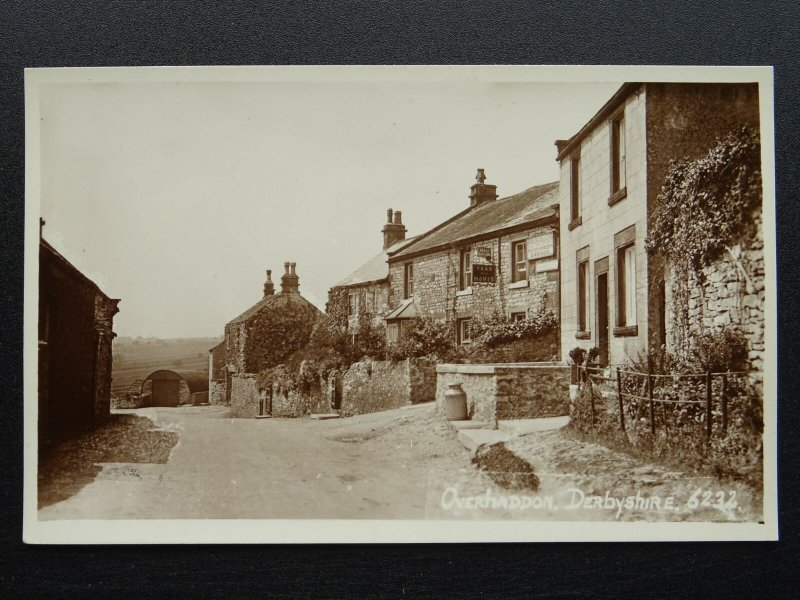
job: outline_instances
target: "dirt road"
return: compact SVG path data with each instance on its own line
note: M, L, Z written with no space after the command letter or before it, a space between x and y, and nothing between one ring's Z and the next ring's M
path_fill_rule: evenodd
M307 419L230 419L224 407L152 408L121 412L151 419L159 433L172 438L161 463L129 456L113 462L114 452L105 455L80 491L40 509L39 519L122 518L425 518L429 476L432 471L458 472L463 478L486 480L470 463L468 455L443 422L434 420L432 404L345 419L322 421Z

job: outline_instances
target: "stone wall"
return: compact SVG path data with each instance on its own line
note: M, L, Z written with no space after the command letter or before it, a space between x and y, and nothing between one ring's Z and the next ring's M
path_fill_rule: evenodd
M466 394L468 414L471 420L484 423L493 428L497 428L497 420L547 417L569 415L569 392L570 372L569 367L558 363L528 363L530 364L466 365L437 365L436 412L443 418L445 393L451 383L459 383Z
M647 137L649 141L647 151L647 186L651 212L674 159L696 159L706 154L719 138L734 130L746 125L758 132L760 115L759 110L758 85L753 83L709 84L649 83L647 87ZM667 340L658 339L658 314L652 310L650 317L650 330L653 344L659 346L670 341L670 325L667 321ZM665 270L660 255L651 255L649 259L651 273L661 281ZM722 264L710 269L722 271L721 278L727 280L725 285L734 283L735 277L727 275L729 265ZM661 302L657 287L651 285L650 296L650 306L656 306ZM716 309L712 307L710 314L712 323ZM727 309L723 308L719 315L723 319ZM732 294L734 286L729 286Z
M764 334L765 284L762 219L759 214L754 216L756 234L753 238L732 246L730 253L726 253L712 265L703 268L700 279L692 274L689 280L688 318L690 332L717 331L727 327L741 330L748 342L750 369L763 370L765 342ZM671 316L676 308L671 290L674 283L672 273L667 280L667 314ZM668 348L672 349L675 342L675 325L671 319L667 319Z
M379 361L354 363L344 374L341 412L342 416L348 416L383 411L435 399L434 366L426 361L407 359L401 362Z
M533 338L521 339L492 348L481 349L470 353L466 362L473 363L523 363L558 361L559 357L559 338L560 332L557 326Z
M226 395L225 380L215 380L210 380L209 393L209 402L213 405L225 405L227 402Z
M390 263L390 308L396 308L403 301L404 263L414 262L414 302L422 315L439 320L488 317L497 312L507 316L517 312L533 313L543 302L555 313L558 309L558 264L557 255L529 262L529 276L527 280L512 283L512 271L511 250L513 242L533 237L550 231L550 226L544 226L510 235L504 235L470 244L476 262L486 260L499 267L496 284L477 283L464 290L458 291L460 251L458 247L414 258L410 261L399 260Z
M111 398L112 318L117 311L117 300L110 299L95 285L51 248L42 242L40 249L39 281L38 410L39 441L41 445L85 431L102 423L110 415Z
M201 392L196 392L191 395L193 405L205 404L209 403L209 391L203 391Z
M256 375L246 373L231 376L231 417L248 417L253 418L259 416L261 403L261 394L256 384Z

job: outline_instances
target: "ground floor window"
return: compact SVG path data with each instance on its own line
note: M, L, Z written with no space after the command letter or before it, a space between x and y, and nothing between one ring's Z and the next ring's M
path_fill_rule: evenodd
M577 264L578 280L578 330L582 332L588 331L589 293L589 263L587 259Z
M623 327L636 325L636 284L635 261L635 244L631 244L617 249L617 323L619 327Z
M471 341L471 328L470 326L471 318L463 318L457 320L457 341L459 345L469 344Z
M527 316L525 311L521 311L517 312L511 312L510 315L510 320L514 322L522 321L526 319L526 315Z

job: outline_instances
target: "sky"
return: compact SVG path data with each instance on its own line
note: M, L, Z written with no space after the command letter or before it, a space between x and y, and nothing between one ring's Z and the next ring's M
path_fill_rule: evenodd
M296 261L301 293L323 310L329 288L381 251L386 208L401 210L409 236L420 234L468 206L468 193L479 167L503 197L559 178L554 140L573 136L622 83L551 83L487 81L338 81L331 77L325 81L98 81L50 83L40 86L41 209L45 238L112 297L122 299L114 326L118 335L168 338L218 336L229 321L261 298L266 269L272 268L277 290L285 261Z

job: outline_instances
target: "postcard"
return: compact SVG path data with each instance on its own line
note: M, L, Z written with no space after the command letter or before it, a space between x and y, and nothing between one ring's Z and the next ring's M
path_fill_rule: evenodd
M25 541L29 543L284 543L689 540L777 540L777 384L775 212L772 69L768 67L383 66L253 67L50 68L26 70L25 405Z

